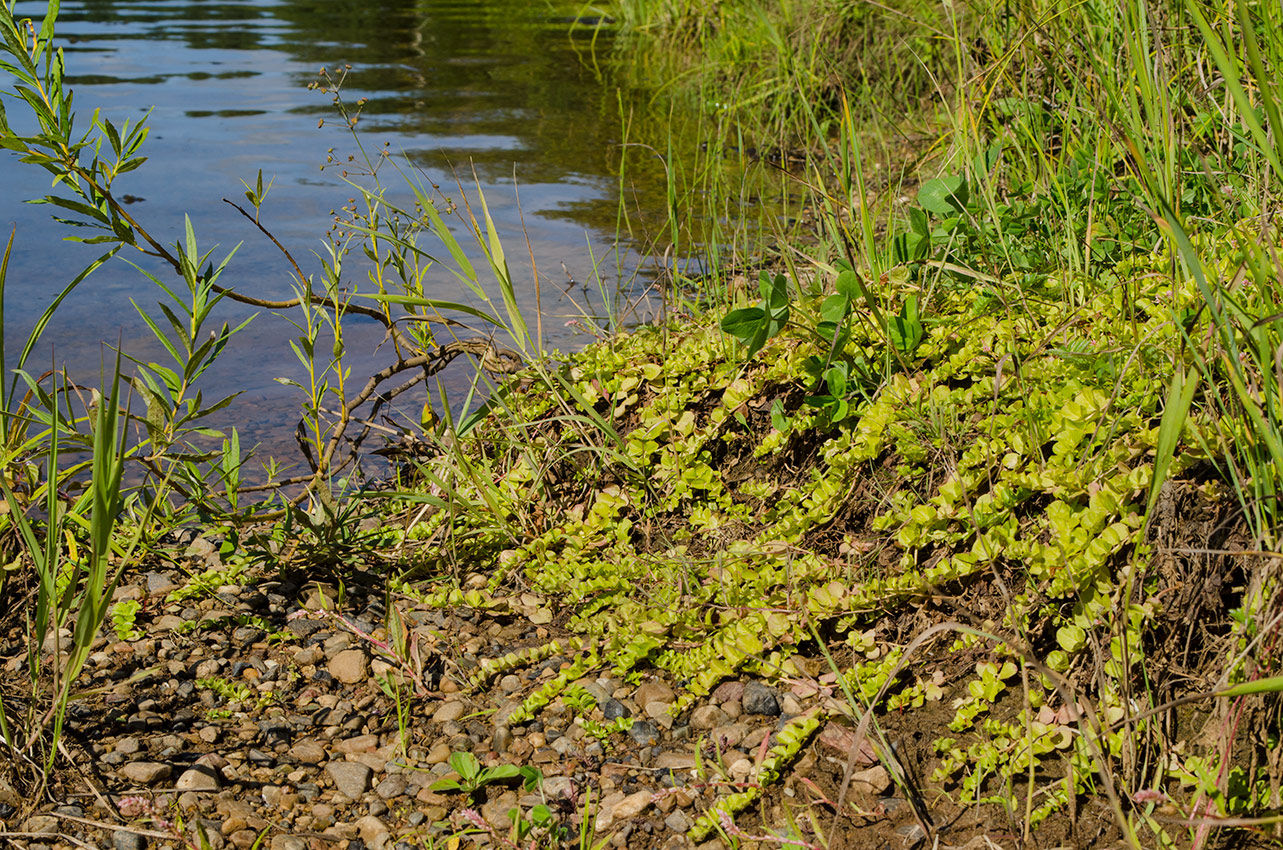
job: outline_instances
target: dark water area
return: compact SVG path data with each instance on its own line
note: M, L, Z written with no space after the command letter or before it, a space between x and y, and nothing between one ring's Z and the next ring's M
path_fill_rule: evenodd
M298 259L305 273L320 275L323 238L336 211L354 195L335 168L321 169L331 152L341 163L355 146L336 120L329 96L309 89L322 67L337 73L349 65L341 94L349 104L368 97L359 126L366 146L404 153L425 177L455 197L483 192L507 248L522 307L533 322L535 287L529 256L539 270L547 346L572 349L589 339L567 322L608 309L600 297L630 304L649 287L643 247L619 236L621 110L633 109L630 94L620 94L604 66L612 32L572 24L574 8L517 0L383 0L379 2L107 2L64 2L57 30L82 129L96 108L117 124L146 117L152 132L143 149L150 161L116 181L116 192L137 198L127 209L153 234L170 243L182 238L185 214L190 216L202 250L215 248L215 259L241 244L221 283L261 298L280 299L292 295L290 268L276 248L222 199L244 202L242 180L252 183L259 169L273 184L261 221ZM130 302L154 313L159 292L126 258L171 284L179 284L165 266L129 248L96 272L61 308L29 369L65 363L75 377L92 381L119 339L127 353L146 362L164 355ZM51 207L22 203L49 192L48 175L0 151L0 226L17 232L8 278L7 319L11 354L46 303L102 248L63 241L70 231L50 220ZM244 445L260 444L264 453L290 456L301 396L278 380L304 374L287 342L298 333L285 319L262 310L202 381L206 396L243 392L221 422L236 424ZM344 329L355 380L390 361L380 325L353 319ZM433 297L475 302L448 269L429 272ZM629 188L630 203L664 210L663 182ZM443 374L448 389L461 396L473 375L462 359ZM7 99L8 119L20 133L32 129L19 103ZM234 324L255 311L224 301L218 315ZM370 288L354 254L343 277ZM20 2L17 15L42 17L46 4Z

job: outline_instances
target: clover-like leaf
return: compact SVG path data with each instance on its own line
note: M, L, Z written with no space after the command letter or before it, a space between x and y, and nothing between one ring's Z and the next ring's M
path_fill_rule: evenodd
M918 193L918 201L921 206L930 212L942 217L954 216L966 209L969 191L965 175L952 175L947 177L930 179L922 184Z

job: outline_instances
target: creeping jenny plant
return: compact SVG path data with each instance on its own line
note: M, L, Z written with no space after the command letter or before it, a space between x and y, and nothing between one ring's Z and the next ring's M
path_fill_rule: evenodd
M875 713L944 700L953 713L932 775L969 803L999 798L1007 787L1069 760L1078 791L1090 782L1101 752L1117 756L1124 741L1116 729L1088 742L1064 721L1058 682L1024 667L1021 645L1035 644L1059 682L1075 680L1099 663L1102 675L1088 692L1102 718L1117 720L1134 677L1143 636L1162 609L1162 579L1144 568L1142 533L1163 384L1182 331L1170 318L1196 301L1194 287L1144 289L1142 269L1167 262L1156 254L1119 268L1143 281L1126 307L1136 345L1123 357L1099 333L1124 307L1109 290L1077 305L1055 298L1050 278L1013 299L1003 285L940 287L923 298L902 272L888 276L880 313L898 329L890 335L860 312L864 304L844 295L844 332L825 334L788 324L775 278L763 278L763 307L739 313L729 327L756 350L751 360L729 355L716 320L693 326L638 329L569 356L550 384L503 395L508 414L470 434L471 446L500 472L490 494L517 538L498 536L490 511L426 514L407 536L450 535L489 578L485 586L438 585L428 596L438 604L506 607L510 583L563 601L570 638L486 663L472 680L475 687L498 672L564 653L571 662L527 697L508 720L525 723L556 699L584 708L576 680L606 668L627 679L652 666L685 685L669 710L676 716L727 678L748 674L778 679L818 635L845 642L860 660L842 672L850 693L865 701L884 695ZM906 667L903 640L869 629L932 598L957 599L998 576L1008 603L988 614L987 631L1013 636L996 646L967 635ZM815 361L854 363L857 353L870 378L837 401L814 399ZM1056 779L1030 812L1034 823L1067 802L1066 787ZM565 426L567 403L604 424L599 430ZM823 295L798 301L793 315L825 317ZM463 491L474 485L441 462L431 473ZM1138 594L1122 622L1107 617L1122 593ZM1172 462L1177 473L1201 459L1188 448ZM1184 446L1197 446L1196 429L1216 426L1189 422ZM970 670L947 687L944 671ZM1130 734L1158 734L1142 721ZM1059 328L1053 348L1044 329Z

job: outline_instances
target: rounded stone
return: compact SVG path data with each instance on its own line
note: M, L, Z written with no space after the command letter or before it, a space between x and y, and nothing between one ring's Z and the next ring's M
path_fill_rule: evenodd
M741 702L745 713L750 714L770 716L778 716L780 712L780 706L776 691L758 682L750 682L745 685Z
M213 767L205 765L197 765L183 772L179 777L175 785L176 789L182 791L214 791L219 790L221 783L219 774Z
M393 799L405 795L407 788L407 781L402 775L391 775L382 780L375 789L379 797L385 800Z
M659 731L655 724L648 721L639 721L634 722L628 733L635 743L642 746L652 746L658 743L659 739Z
M115 830L112 835L112 844L113 850L143 850L146 845L146 841L144 837L134 832L126 830Z
M331 676L338 681L345 684L356 684L365 680L369 672L369 660L364 651L360 649L346 649L335 655L329 662L328 669Z
M370 788L372 773L371 768L359 762L332 762L326 765L326 772L334 783L337 791L347 797L354 800L359 798Z
M461 701L451 700L441 704L434 713L432 718L434 722L441 723L456 721L463 717L466 709L464 705Z
M691 714L690 724L693 729L702 730L709 730L725 724L729 719L726 713L716 705L704 705L695 709Z
M133 762L123 766L120 770L121 775L133 782L143 785L152 785L169 778L172 774L172 770L169 764L150 762Z

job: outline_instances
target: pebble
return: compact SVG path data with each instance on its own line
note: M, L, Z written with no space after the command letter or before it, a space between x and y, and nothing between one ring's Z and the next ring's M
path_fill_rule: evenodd
M367 734L344 739L335 743L334 748L337 752L345 754L354 754L374 751L379 745L379 739L377 735Z
M385 800L389 800L398 797L403 796L406 792L408 785L407 781L403 776L399 775L391 775L383 779L378 785L375 790L379 797Z
M443 703L434 713L432 718L434 722L441 723L459 720L465 713L465 706L461 701L451 700Z
M642 746L655 746L659 741L659 731L653 722L639 720L634 722L629 731L630 736L634 742ZM553 745L555 748L556 742Z
M691 728L699 730L709 730L725 724L729 719L726 713L716 705L703 705L693 711L690 720Z
M505 694L511 694L521 689L522 685L520 678L515 675L510 674L503 676L500 680L499 685Z
M293 745L289 751L290 755L302 764L317 765L326 759L326 748L318 742L313 740L302 740Z
M601 707L606 721L612 721L618 718L631 716L629 712L621 701L611 698Z
M643 683L637 689L633 697L635 703L644 711L652 703L661 703L666 707L674 701L675 695L671 687L661 681L656 680Z
M113 850L143 850L146 844L144 837L134 832L126 830L115 830L112 835L112 846Z
M438 743L431 748L424 759L425 763L430 766L443 763L447 761L452 753L451 749L448 744L442 743Z
M505 830L511 827L511 821L508 815L509 811L518 806L519 799L516 793L508 790L497 798L482 805L481 814L484 820L494 828L498 830Z
M925 837L922 827L916 823L912 823L896 828L895 833L903 839L905 847L910 847L915 845L922 841Z
M389 827L379 818L373 815L367 815L356 821L355 825L362 840L369 847L379 850L388 840L390 833Z
M891 787L892 781L888 771L880 764L864 770L851 774L850 788L854 791L868 795L880 795L884 793Z
M152 785L169 778L172 774L172 769L168 764L149 762L133 762L123 766L120 770L121 775L133 782L143 785Z
M373 772L370 767L358 762L330 762L325 769L333 782L338 792L351 799L356 799L360 797L369 789Z
M694 753L670 752L664 752L655 758L651 766L660 770L692 770L696 765L697 760Z
M356 684L362 682L367 678L369 671L369 658L362 649L347 649L341 651L330 660L328 667L329 672L337 681L347 684Z
M778 698L774 690L758 682L750 682L745 685L741 700L744 713L769 716L778 716L780 712L780 706Z
M711 698L716 702L738 701L741 700L745 689L744 683L737 681L727 681L718 686L712 693Z
M550 776L543 779L540 788L542 794L550 801L561 799L572 799L574 795L575 784L572 778L568 776Z
M495 728L492 738L491 746L493 751L500 754L505 753L513 742L513 735L509 727L505 725L500 725Z
M270 843L270 850L308 850L308 845L305 839L298 836L282 834L278 834L273 837Z
M601 833L610 827L614 822L615 807L624 801L626 797L623 793L618 792L605 796L600 802L596 819L594 824L596 832Z
M58 831L58 819L52 816L46 815L35 815L26 819L22 824L22 831L27 832L41 834L56 834Z
M614 805L611 812L613 821L630 819L640 814L653 803L653 794L649 791L638 791L626 797Z
M175 784L175 788L180 791L217 791L221 785L219 773L213 768L206 765L198 765L188 769L181 774Z
M687 832L691 825L690 819L682 810L675 810L665 818L664 822L667 827L674 832L683 834Z

